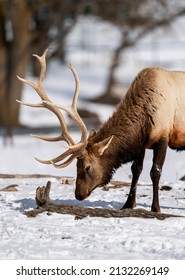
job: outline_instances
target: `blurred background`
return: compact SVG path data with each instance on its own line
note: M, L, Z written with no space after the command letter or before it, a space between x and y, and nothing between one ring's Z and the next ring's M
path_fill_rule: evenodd
M109 108L114 109L117 103L124 94L134 77L141 68L148 66L158 66L170 69L185 71L185 2L180 0L83 0L0 0L0 134L6 143L7 138L27 127L35 126L42 127L38 120L38 116L34 121L34 115L24 115L20 105L16 104L16 99L22 100L27 98L27 92L15 75L32 79L39 75L40 68L36 60L32 57L33 53L41 55L46 48L51 47L47 60L48 71L45 85L50 94L61 94L61 89L64 93L70 90L72 95L74 84L71 73L65 74L68 70L66 66L70 63L74 65L80 76L82 92L80 96L80 113L90 126L99 125L109 113L105 113L104 109L99 110L102 116L98 115L95 108L105 108L96 106L96 104L103 104ZM28 102L34 101L29 92ZM64 87L60 86L60 79Z

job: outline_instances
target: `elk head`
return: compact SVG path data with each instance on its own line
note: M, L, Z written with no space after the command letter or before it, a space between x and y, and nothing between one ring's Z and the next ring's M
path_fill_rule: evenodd
M54 158L49 160L43 160L36 158L37 161L44 164L53 164L54 167L59 168L63 168L67 166L76 158L77 160L77 174L75 195L77 199L82 200L89 196L95 188L106 183L107 171L104 167L104 162L106 159L105 152L111 143L113 136L111 136L97 143L93 143L93 139L96 133L93 129L88 136L87 129L77 110L77 104L79 92L79 78L76 71L72 65L68 65L75 79L75 91L71 106L65 106L56 104L51 101L45 92L42 85L46 72L46 57L48 49L41 55L43 56L34 55L40 63L41 67L40 75L38 80L36 83L21 78L17 76L20 81L29 85L36 91L41 98L42 102L38 104L24 103L18 100L17 101L18 103L36 108L43 107L51 111L55 114L59 121L62 131L60 135L52 138L35 135L31 135L42 140L49 141L65 141L68 145L67 149L65 152ZM75 143L69 134L65 120L61 110L67 112L74 120L81 130L81 139L79 143Z

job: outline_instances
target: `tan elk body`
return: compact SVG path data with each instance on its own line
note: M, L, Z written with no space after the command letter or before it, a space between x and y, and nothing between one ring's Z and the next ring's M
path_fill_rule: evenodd
M38 104L26 104L19 101L22 104L35 107L45 107L55 113L59 120L61 126L62 132L60 136L53 138L35 136L39 138L48 141L56 141L63 140L67 142L68 146L68 150L52 160L38 160L46 164L52 164L58 168L63 168L77 158L77 174L75 194L76 198L80 200L87 198L96 187L106 185L110 180L114 172L123 164L128 162L132 162L131 168L133 176L129 195L123 208L133 208L136 204L136 185L143 167L143 162L145 153L145 149L153 149L153 163L150 174L153 184L153 198L151 210L156 212L160 211L158 189L159 181L166 153L167 147L178 150L185 150L185 72L179 72L169 71L159 68L144 68L135 78L127 92L126 96L122 99L113 115L107 120L97 132L93 130L88 134L85 126L77 111L77 102L79 91L79 78L74 68L70 66L76 82L76 87L74 97L71 106L67 107L55 104L51 101L43 90L42 83L45 75L46 67L45 60L47 49L41 57L35 55L40 62L41 66L41 72L39 80L36 84L18 77L21 81L30 85L35 89L42 99L42 103ZM78 125L82 132L81 142L75 144L69 134L61 110L68 112Z

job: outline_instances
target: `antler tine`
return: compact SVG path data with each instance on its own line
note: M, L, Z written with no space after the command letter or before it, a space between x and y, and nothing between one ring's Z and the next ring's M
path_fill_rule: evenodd
M52 163L55 168L64 168L68 166L77 156L77 154L72 154L66 161L60 164L55 164L53 161Z
M64 159L71 154L70 148L69 150L68 150L59 156L50 160L42 160L35 157L36 160L41 163L48 164L54 164L52 165L56 168L62 168L66 167L77 157L78 153L79 152L74 152L66 161L60 164L55 164L58 162Z
M39 108L44 107L43 104L43 103L34 104L30 103L26 103L16 99L16 102L22 105L26 105L24 106Z
M42 160L35 157L35 159L41 163L48 164L54 164L65 159L67 156L71 155L71 151L69 150L67 150L67 151L56 157L50 160Z
M74 153L65 161L63 163L57 164L56 163L64 159L66 156L64 158L64 154L66 153L63 154L58 157L51 160L41 160L37 158L34 158L41 163L48 164L53 164L54 167L60 169L58 168L63 168L68 166L78 155L77 153ZM70 152L70 153L67 154L70 155L71 153L69 150L66 152Z
M40 104L35 104L25 103L20 101L16 101L22 104L27 106L36 107L44 107L53 112L57 117L60 123L62 130L62 132L60 136L51 138L49 137L44 137L36 135L34 135L34 137L47 141L58 141L63 140L67 142L69 146L71 146L75 144L73 140L70 136L68 132L67 127L65 123L65 120L61 112L56 108L55 108L49 104L44 103L44 101L52 102L47 95L44 90L42 86L42 83L45 77L46 71L46 56L49 48L47 49L46 49L42 56L39 56L35 54L33 56L37 58L40 64L41 68L40 75L38 79L37 83L21 78L17 76L20 81L29 85L36 91L42 100L43 102Z
M75 69L72 64L68 64L70 65L68 66L70 70L71 70L75 80L75 92L73 97L72 106L75 108L77 108L77 104L78 100L79 92L80 83L78 75Z
M51 142L63 141L64 139L63 140L63 135L62 134L58 136L54 137L49 137L43 136L32 134L29 135L31 136L38 139L46 141Z
M75 79L75 91L73 99L71 106L65 106L56 104L46 101L42 102L54 108L58 108L61 109L69 114L76 122L80 128L82 132L82 134L81 139L79 143L75 145L73 145L69 148L74 149L81 148L85 146L87 142L87 129L84 123L79 115L77 110L77 106L79 91L79 78L77 73L73 66L70 63L69 67L72 72Z
M85 142L86 144L87 138L87 129L84 123L78 113L77 108L77 104L78 100L79 92L80 83L78 75L75 69L71 63L69 66L69 67L72 72L73 75L75 80L75 91L71 107L71 109L72 107L73 117L76 121L81 129L82 133L81 140L81 142Z
M49 49L48 47L44 52L42 56L39 56L35 54L32 55L35 57L39 60L41 67L42 65L40 75L38 80L38 84L40 84L41 85L45 77L46 73L46 56Z

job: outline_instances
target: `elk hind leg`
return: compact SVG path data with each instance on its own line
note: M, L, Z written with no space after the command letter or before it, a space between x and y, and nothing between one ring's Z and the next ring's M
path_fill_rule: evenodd
M153 148L154 150L153 159L153 163L152 168L150 174L152 180L153 186L153 199L152 204L151 211L156 212L160 212L159 199L159 192L158 194L159 186L159 182L162 170L163 164L165 159L168 142L166 138L162 138L160 141L155 144Z

